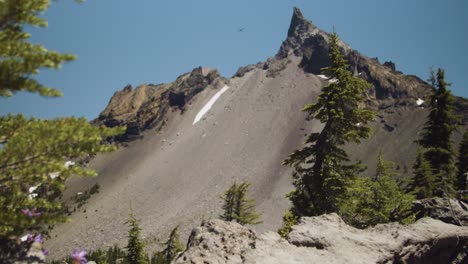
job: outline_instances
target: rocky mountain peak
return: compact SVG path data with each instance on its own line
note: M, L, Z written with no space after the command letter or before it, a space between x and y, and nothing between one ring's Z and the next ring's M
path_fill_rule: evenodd
M388 62L384 65L379 62L376 58L369 58L354 50L348 45L344 41L340 41L339 45L345 58L346 58L352 71L374 85L374 89L369 92L369 98L377 100L404 100L408 98L414 99L423 98L431 91L429 85L416 76L406 75L396 70L396 65L392 62ZM315 74L320 74L322 68L328 66L330 63L328 56L330 38L330 34L318 28L311 22L305 19L300 9L294 8L287 38L282 44L276 56L279 60L294 56L302 58L299 66L307 72ZM392 64L392 68L387 66Z
M96 124L104 124L110 127L126 125L127 129L123 139L129 139L135 137L139 137L143 130L161 125L165 114L171 108L179 109L183 111L186 104L197 94L209 86L220 86L225 80L220 76L218 71L214 69L205 67L197 67L190 72L180 75L174 82L166 84L143 84L134 89L129 84L120 91L115 92L108 105L94 122Z
M293 14L288 32L288 37L292 37L296 35L301 35L312 30L317 28L313 23L305 19L300 9L296 7L294 7Z

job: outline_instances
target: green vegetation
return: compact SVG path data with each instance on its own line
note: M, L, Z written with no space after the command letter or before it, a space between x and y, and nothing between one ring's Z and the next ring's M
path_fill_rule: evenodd
M379 153L376 174L371 178L358 177L354 179L348 187L347 193L340 199L340 214L347 223L359 228L364 228L378 224L396 221L403 223L408 223L413 221L413 215L411 214L412 202L414 199L413 195L405 194L399 187L394 178L396 175L393 162L385 161Z
M416 160L413 166L413 177L408 187L408 189L411 193L415 195L417 199L422 199L426 198L431 197L434 192L435 188L435 181L432 169L424 154L420 148L417 155Z
M367 138L370 134L370 129L367 125L374 117L374 113L362 107L365 92L371 88L370 84L359 78L353 77L348 65L340 51L338 35L334 32L331 36L329 54L331 65L323 69L323 73L333 81L323 88L317 103L306 105L303 110L308 113L309 117L317 119L325 125L321 133L311 133L308 137L305 147L292 153L284 163L294 168L294 182L295 190L287 195L293 204L291 212L298 216L310 216L339 211L338 202L339 197L345 193L348 182L354 178L359 171L363 168L361 163L350 164L347 153L341 148L348 143L359 143L361 139Z
M37 231L49 228L55 223L67 220L61 203L58 199L64 187L65 180L72 175L92 176L97 174L92 170L77 166L67 166L66 162L71 160L79 161L91 155L114 150L115 146L106 143L106 138L123 133L123 129L91 126L86 119L70 117L46 120L27 118L21 115L0 116L0 207L3 208L0 213L0 235L1 239L14 238L25 233L26 230ZM29 43L30 34L23 31L26 26L47 27L47 22L38 16L48 8L50 1L21 0L23 1L7 0L0 2L0 96L11 96L18 91L25 91L45 96L61 96L58 90L39 83L34 77L43 68L60 68L61 63L73 60L76 56L48 50L40 44Z
M107 250L99 249L91 251L87 254L86 259L89 261L94 261L99 264L126 264L125 262L126 252L116 245L108 248ZM69 256L63 260L57 260L51 261L51 264L72 263L72 258L73 257Z
M5 0L0 2L0 58L0 96L10 96L14 93L20 91L25 91L39 94L45 96L61 96L61 91L44 85L38 82L33 76L39 73L40 68L51 68L56 69L60 68L62 63L76 59L74 54L63 54L53 51L49 51L42 45L29 42L30 34L24 32L24 26L43 27L47 27L47 22L38 16L43 12L46 11L50 4L49 0L38 1L36 0Z
M455 179L455 171L454 154L452 148L451 136L457 126L458 118L454 113L454 98L451 93L447 88L450 84L445 81L445 71L439 68L436 75L431 70L431 75L429 79L433 86L434 91L431 97L431 111L427 119L424 129L418 142L419 145L424 148L425 157L429 161L435 177L435 184L436 188L432 195L441 196L448 195L453 192Z
M129 225L128 238L128 243L126 248L127 252L126 261L130 264L147 264L148 262L147 258L145 254L145 246L144 242L140 238L141 229L136 219L132 209L131 210L127 224Z
M281 237L285 238L290 232L292 230L292 226L296 225L299 221L299 217L290 210L287 210L284 215L283 218L283 222L281 227L278 231L278 233Z
M227 221L235 221L243 225L248 224L259 224L263 221L258 221L261 215L254 212L255 204L255 200L253 199L247 198L247 192L251 183L243 182L239 184L235 183L220 197L224 200L223 209L224 213L221 215L221 219Z
M0 116L0 205L2 209L0 213L0 240L5 241L15 238L28 230L37 232L45 231L55 224L66 220L66 214L59 199L67 178L72 175L81 175L90 176L95 175L95 171L78 166L70 166L67 161L80 161L95 153L112 151L116 147L106 143L105 139L123 132L120 128L111 129L91 126L84 118L60 118L52 120L43 120L25 117L21 115ZM24 91L46 96L61 96L60 90L40 84L34 77L43 68L60 68L61 63L73 60L76 56L48 50L40 44L33 44L29 42L30 35L22 30L27 26L40 27L47 27L47 22L38 16L48 8L50 1L21 0L23 1L7 0L0 2L0 96L11 96L17 92ZM2 247L1 251L8 251L8 247Z
M468 130L463 134L463 139L460 145L459 150L458 160L457 167L457 176L456 189L459 190L465 190L467 189L468 167Z
M164 243L165 247L161 252L161 254L159 254L165 262L157 262L160 263L164 263L169 264L176 257L178 253L183 251L184 247L180 240L178 229L179 226L176 226L171 232L167 241Z

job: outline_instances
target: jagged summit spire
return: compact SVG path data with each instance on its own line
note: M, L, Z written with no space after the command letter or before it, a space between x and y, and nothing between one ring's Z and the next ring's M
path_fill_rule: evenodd
M294 36L294 35L298 34L303 33L311 29L316 28L311 22L305 19L301 11L298 7L294 7L293 12L293 14L288 32L288 37Z

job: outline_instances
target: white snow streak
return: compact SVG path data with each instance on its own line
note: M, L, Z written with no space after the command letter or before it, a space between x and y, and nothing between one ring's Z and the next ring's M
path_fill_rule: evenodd
M320 74L321 75L316 75L319 77L323 79L328 80L328 77L326 75Z
M420 98L418 98L418 100L416 102L417 105L419 106L423 104L425 102Z
M322 74L317 75L318 77L324 79L324 80L328 80L330 83L334 83L338 81L337 80L336 78L330 79L326 75Z
M192 125L196 124L196 123L202 119L202 118L210 109L223 93L229 89L229 86L225 85L222 89L215 94L208 102L198 113L195 118Z

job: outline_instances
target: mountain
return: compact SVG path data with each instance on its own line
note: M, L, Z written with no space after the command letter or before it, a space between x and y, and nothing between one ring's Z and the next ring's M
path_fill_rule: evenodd
M91 196L83 207L72 215L72 222L55 227L46 246L57 256L68 253L73 247L94 248L126 243L126 228L125 224L131 204L142 228L145 240L152 243L167 236L172 228L179 224L183 238L187 238L190 230L204 220L219 217L222 204L219 197L233 182L248 181L252 184L251 196L257 200L257 209L262 215L263 224L255 227L256 231L275 230L280 226L283 213L290 205L284 195L292 189L290 168L282 166L281 162L294 150L302 146L307 133L320 130L323 126L317 120L306 121L306 115L300 111L306 103L313 103L329 80L320 74L320 69L329 63L327 58L329 34L319 29L304 18L299 9L295 8L286 39L275 56L266 61L242 67L230 78L224 78L214 69L200 67L180 76L172 83L155 85L145 84L133 89L130 85L114 94L105 110L92 122L110 126L127 125L126 135L116 139L123 146L114 153L94 157L88 165L96 169L100 176L93 178L74 178L69 180L63 199L69 199L98 183L101 187L99 192ZM366 93L366 104L378 112L378 117L372 125L374 131L371 138L358 145L348 145L347 149L353 159L359 159L369 166L367 173L371 174L375 168L377 153L381 150L384 157L397 163L402 178L409 178L416 151L415 141L429 111L425 105L432 88L419 78L398 72L392 62L381 63L354 50L343 42L341 47L354 73L375 86ZM458 109L467 121L468 105L466 99L457 98ZM456 134L454 140L458 143L460 135Z

